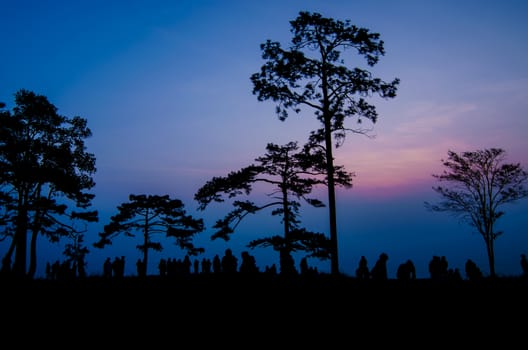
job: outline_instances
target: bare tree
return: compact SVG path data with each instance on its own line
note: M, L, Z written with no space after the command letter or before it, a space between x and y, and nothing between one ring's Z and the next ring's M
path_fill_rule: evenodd
M490 277L496 277L495 269L494 242L504 232L495 230L496 221L506 213L501 209L504 204L511 203L528 196L528 190L524 187L528 178L528 174L519 163L505 163L506 152L498 147L470 152L459 153L449 150L447 160L442 160L443 165L447 168L442 174L433 175L438 181L449 183L449 186L439 186L433 187L434 191L440 194L443 200L436 204L425 202L426 208L433 211L442 212L450 212L475 228L485 241L489 263Z

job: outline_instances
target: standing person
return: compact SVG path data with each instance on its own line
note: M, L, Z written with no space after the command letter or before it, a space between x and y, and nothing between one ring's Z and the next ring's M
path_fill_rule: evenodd
M526 254L522 253L524 254L521 254L521 258L520 263L522 271L522 275L524 278L528 278L528 261L526 257Z
M381 253L379 257L371 271L371 277L373 280L377 280L379 281L388 279L387 267L388 255L385 253Z
M121 258L119 257L115 257L113 261L111 266L112 268L113 277L118 279L122 279L124 277L125 261L125 256L121 256Z
M259 270L256 264L256 261L253 255L249 254L249 252L244 250L241 254L241 256L242 260L239 268L239 272L246 274L254 275L258 273L260 271Z
M441 264L442 266L441 260L439 256L434 255L430 261L428 265L428 269L430 276L431 280L439 280L441 275Z
M368 280L370 277L370 273L367 260L365 256L361 256L358 266L356 270L356 277L361 280Z
M442 280L446 280L448 276L448 272L449 266L447 259L445 256L441 256L440 258L439 265L439 278Z
M110 257L107 257L104 263L103 268L103 277L108 279L112 277L113 268L112 267L112 262Z
M397 279L400 280L415 280L416 278L416 271L415 266L411 259L408 259L407 261L399 265L397 272Z
M210 259L204 257L201 262L201 265L202 273L207 274L211 273L211 268L212 264Z
M480 269L476 263L472 260L468 258L465 264L465 271L467 279L471 281L479 280L483 278L483 275Z
M166 259L162 258L160 258L160 260L158 264L159 275L162 277L165 277L167 274L167 263Z
M300 271L301 275L307 275L309 271L309 265L308 267L307 257L303 257L300 262Z
M146 265L143 261L142 259L138 258L136 262L136 268L138 277L146 277Z
M221 262L222 272L228 274L232 274L237 272L238 268L238 258L234 256L233 251L229 248L228 247L225 251L224 255L221 260Z
M215 273L219 273L222 271L222 267L221 260L218 254L216 254L213 258L212 266L213 268L213 272Z
M194 262L193 263L193 270L194 274L199 274L200 272L200 262L198 258L195 258Z
M411 280L415 280L416 278L416 269L414 264L412 260L410 259L409 258L406 262L407 271L409 275L409 279Z

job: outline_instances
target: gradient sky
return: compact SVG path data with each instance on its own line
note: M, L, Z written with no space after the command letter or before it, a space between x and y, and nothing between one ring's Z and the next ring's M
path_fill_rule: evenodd
M371 268L382 251L388 254L389 277L394 277L399 264L410 258L415 262L418 277L428 277L427 264L433 255L446 255L450 267L463 269L465 261L471 257L487 275L489 271L483 238L472 229L448 214L427 212L423 203L440 199L431 188L449 149L459 152L495 147L506 149L508 161L528 165L528 117L528 68L528 2L522 0L470 1L283 1L196 1L48 1L2 0L0 16L0 99L11 109L15 92L22 88L47 96L63 116L84 116L94 136L87 140L88 151L96 155L97 167L94 207L100 211L100 223L92 225L85 238L89 251L87 272L100 274L105 256L127 255L127 273L135 275L135 262L141 255L135 246L140 240L122 239L102 250L91 247L99 232L130 194L166 194L183 200L189 213L204 218L207 228L194 243L207 249L204 256L211 257L229 247L238 255L252 239L282 233L280 223L268 213L260 213L244 222L229 242L210 240L212 224L232 207L213 204L206 212L197 212L193 196L197 189L214 176L223 176L248 164L265 153L266 143L305 142L310 131L320 127L309 110L279 122L273 101L259 102L252 92L250 77L264 64L259 45L269 39L288 45L291 38L289 22L304 10L351 22L381 35L387 53L371 71L384 80L401 79L397 97L390 100L374 99L380 118L373 126L374 139L352 134L335 153L337 163L356 173L353 188L337 192L340 271L352 275L361 255L365 255ZM496 241L496 272L500 275L520 275L519 254L528 252L528 199L503 208L508 212L497 225L506 233ZM305 227L318 232L328 232L328 210L305 208L301 218ZM63 258L62 247L48 247L41 239L38 272L42 273L45 262ZM260 268L278 261L278 256L270 247L251 250ZM183 257L183 253L166 240L163 253L150 252L150 274L161 256ZM308 260L321 271L330 272L330 263ZM349 62L365 65L361 57L355 54ZM326 202L326 192L321 188L319 198ZM7 242L1 242L0 251L5 251Z

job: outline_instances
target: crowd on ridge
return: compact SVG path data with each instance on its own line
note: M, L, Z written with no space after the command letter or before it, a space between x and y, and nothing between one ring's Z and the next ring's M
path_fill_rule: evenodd
M274 264L265 266L264 271L260 270L256 263L255 258L247 251L241 252L241 263L233 253L228 247L221 258L217 253L212 259L206 258L192 260L188 254L183 259L169 258L163 258L159 259L157 275L161 277L169 277L193 274L229 273L252 274L264 273L272 275L283 274L317 275L319 272L316 267L309 267L306 257L302 258L299 265L299 271L295 267L294 262L292 258L282 260L279 268ZM478 280L484 278L482 271L473 260L467 259L464 268L464 276L458 268L450 268L446 256L433 256L428 265L429 278L433 280ZM353 277L360 280L388 280L387 262L389 257L386 253L381 253L371 269L365 256L361 256ZM76 276L76 269L67 263L57 261L53 263L47 263L46 270L46 279L57 279L80 278L87 276ZM125 256L113 258L113 260L109 257L104 261L102 277L107 278L121 278L125 276ZM409 259L397 266L396 279L401 280L416 280L416 269L413 260ZM136 276L141 277L147 276L146 266L140 258L136 260ZM528 262L526 254L521 254L520 264L522 271L522 277L528 278Z

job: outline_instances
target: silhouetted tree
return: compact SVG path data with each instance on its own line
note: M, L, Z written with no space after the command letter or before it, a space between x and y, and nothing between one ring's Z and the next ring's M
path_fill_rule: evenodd
M178 199L172 199L167 195L138 195L130 194L129 201L118 206L118 214L111 217L110 223L104 226L104 231L99 234L100 240L94 243L94 247L101 248L112 243L112 239L122 234L128 237L136 237L134 232L140 232L144 242L136 246L143 254L142 262L148 267L148 252L151 248L155 251L162 251L163 247L161 243L152 240L153 234L163 234L176 240L176 245L190 255L195 255L204 252L203 248L195 247L192 241L196 234L204 230L203 219L196 219L186 213L183 202Z
M7 215L4 219L9 226L7 233L13 235L12 244L8 251L6 260L11 260L11 254L15 253L13 272L18 276L26 275L28 233L31 233L28 277L33 277L36 270L37 238L40 233L53 243L77 230L74 222L94 222L98 220L97 211L88 210L95 195L85 192L95 185L92 176L96 172L94 155L86 152L84 140L92 135L86 120L78 116L70 118L59 115L55 106L44 96L25 90L19 90L15 95L15 106L12 113L3 110L0 114L0 190L3 204L7 206ZM75 210L67 210L70 203L75 205Z
M268 40L261 45L262 57L266 62L261 68L260 72L252 75L253 93L257 95L259 101L271 100L277 103L276 111L281 121L287 119L289 109L299 114L302 106L314 110L316 118L321 122L321 128L311 133L311 142L323 145L327 161L326 174L327 178L330 227L330 237L332 244L331 268L333 273L339 273L335 191L333 145L337 148L343 143L347 132L368 135L369 130L360 126L364 119L375 123L378 117L375 106L366 101L366 97L377 94L383 98L395 98L399 78L388 83L372 76L369 71L359 68L349 68L341 54L350 48L365 58L368 65L373 67L378 61L380 56L385 54L383 41L379 39L379 34L351 25L349 21L341 21L323 17L318 13L300 12L297 18L290 22L293 36L290 49L283 49L279 43ZM355 117L359 126L355 128L347 128L344 120L349 117Z
M475 228L485 241L491 277L495 277L494 241L504 232L495 230L496 223L505 213L501 208L505 204L514 202L528 195L528 190L524 187L528 178L528 174L519 163L505 163L506 152L498 147L470 152L457 153L453 151L448 151L448 159L441 161L446 169L442 174L433 175L438 181L450 184L449 186L436 186L432 188L444 199L437 204L425 203L426 208L433 211L442 212L450 212Z
M82 278L86 277L86 256L89 252L89 249L83 245L84 239L84 234L78 232L74 232L70 237L72 242L66 244L63 254L67 257L67 262L71 264L74 276Z
M242 195L250 195L256 182L272 186L271 201L258 205L251 201L243 201L237 200L233 201L234 210L227 214L224 219L218 220L214 226L217 230L211 239L221 238L227 240L244 217L268 208L275 208L270 212L273 216L280 215L283 226L283 236L275 236L254 240L249 243L248 247L253 248L259 246L265 247L270 246L279 251L282 258L281 262L291 261L291 252L300 250L322 259L327 258L331 252L329 244L324 234L311 232L299 226L298 216L301 200L314 207L324 207L323 203L317 199L307 197L316 185L327 184L324 176L325 156L320 148L311 148L307 146L300 151L297 142L290 142L282 146L270 143L266 147L267 151L266 155L256 158L257 165L252 165L230 173L225 177L215 177L199 189L195 195L195 199L200 203L199 209L204 210L212 201L223 202L226 198L233 198ZM354 174L345 172L342 167L335 167L336 183L347 187L351 186L351 179ZM281 271L290 271L288 267L281 264Z

